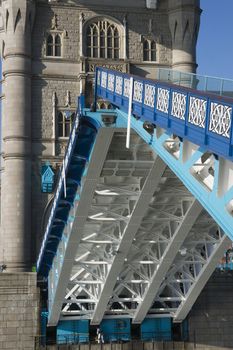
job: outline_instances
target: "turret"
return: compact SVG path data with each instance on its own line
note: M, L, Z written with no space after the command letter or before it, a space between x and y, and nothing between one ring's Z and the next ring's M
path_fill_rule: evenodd
M175 70L187 72L195 72L197 67L196 62L196 44L199 30L200 18L201 11L200 8L200 0L168 0L168 5L169 27L171 32L173 53L172 60L172 68Z
M3 163L1 205L1 239L0 263L7 265L7 271L28 270L30 266L31 256L31 33L33 25L34 15L34 0L2 0L1 6L2 26L1 34L2 48L3 99L2 122L2 141Z

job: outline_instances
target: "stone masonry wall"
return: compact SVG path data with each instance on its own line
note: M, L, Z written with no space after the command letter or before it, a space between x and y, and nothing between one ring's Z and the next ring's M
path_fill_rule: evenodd
M157 64L171 64L171 51L172 47L171 38L168 21L168 16L166 11L152 11L145 8L140 9L136 8L120 7L117 1L111 1L111 7L103 7L102 4L98 5L90 5L88 8L80 5L67 6L60 4L50 6L44 5L38 5L36 11L36 16L33 34L33 55L34 59L42 59L46 57L45 42L46 44L46 33L51 30L52 22L55 14L57 19L57 30L63 32L64 47L62 60L68 60L75 63L83 54L85 57L85 52L80 52L80 19L81 13L84 23L88 20L96 17L107 18L122 24L122 30L124 19L127 21L127 43L128 57L132 63L143 61L142 44L141 36L151 34L156 42L169 50L165 57L159 57ZM83 39L84 49L86 39L84 34Z
M189 334L190 338L189 340L197 344L204 344L206 346L214 346L218 349L225 348L233 348L233 334L232 330L233 318L233 271L226 272L217 270L212 276L195 303L189 315Z
M183 342L136 342L132 343L112 344L88 345L78 345L74 346L70 345L58 346L47 346L45 350L229 350L233 348L231 347L208 346L204 344L199 344ZM41 348L41 350L43 349L45 348Z
M2 272L4 273L0 273L0 349L17 350L34 350L35 337L38 333L38 320L39 298L39 294L36 283L36 273L19 273L15 274Z
M106 344L101 347L101 345L88 345L70 346L69 350L155 350L226 350L233 349L233 334L232 330L233 316L233 271L228 272L216 270L201 293L193 307L188 317L189 325L189 342L144 342L137 342L121 344ZM64 350L68 347L62 346L48 346L47 350Z

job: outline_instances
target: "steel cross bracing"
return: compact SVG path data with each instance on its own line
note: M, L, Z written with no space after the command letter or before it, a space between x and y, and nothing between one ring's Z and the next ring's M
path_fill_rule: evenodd
M68 244L64 238L60 243L49 277L50 305L49 324L56 324L59 317L60 309L63 303L71 298L92 299L97 305L96 312L100 307L103 316L105 308L98 306L104 303L107 305L114 283L129 249L136 229L140 222L153 193L152 189L156 186L165 167L164 163L157 157L153 153L140 137L134 134L134 144L129 152L125 148L125 137L124 133L115 134L104 163L102 163L106 155L103 149L103 143L107 151L108 144L102 128L103 135L98 136L92 158L92 162L89 166L77 209L73 214L73 220L78 217L77 224L73 226L74 238L69 237ZM63 309L62 314L72 313L71 306L68 302ZM85 189L86 183L94 175L96 180L91 182L93 193L89 188ZM98 162L99 169L103 168L98 179L98 169L94 162ZM90 317L90 311L84 312L82 306L81 313ZM110 135L113 129L106 129L105 133ZM98 304L98 296L102 291L102 295ZM80 314L80 309L76 312L76 314ZM98 315L97 318L95 322L99 322ZM63 290L68 287L68 291Z
M133 241L124 264L118 277L106 311L106 315L121 315L132 318L134 323L141 323L147 314L163 314L176 318L182 313L180 320L184 319L199 294L201 285L207 281L214 269L228 241L216 224L193 198L178 179L167 168L161 179L159 188L157 188ZM194 298L191 303L189 298Z
M131 126L138 135L134 134L129 152L125 148L125 130L110 127L99 129L91 158L76 194L75 204L71 206L68 220L49 274L49 324L54 325L61 319L90 319L92 324L99 324L103 317L130 317L134 323L141 323L145 316L165 315L179 322L184 319L210 276L229 241L224 232L232 238L233 214L233 167L232 162L176 135L158 126L150 136L143 128L143 121L132 117ZM117 121L127 120L127 115L121 110L114 110ZM92 113L86 110L86 118L101 121L101 113Z
M228 240L221 230L204 210L199 215L198 219L189 232L185 234L186 238L183 243L179 241L175 244L180 246L179 250L172 251L170 249L174 243L178 230L173 228L177 226L178 219L182 220L178 227L185 225L185 215L183 219L178 213L180 209L177 204L177 217L171 217L164 223L160 229L153 229L152 221L149 231L144 229L144 236L146 234L146 239L143 239L138 232L124 268L115 287L113 296L109 304L109 313L114 314L116 307L119 313L121 308L124 314L128 313L133 319L133 323L141 323L146 315L165 315L173 317L173 320L180 321L186 317L197 297L215 268L216 265L222 254ZM189 212L195 205L195 201L190 207ZM155 232L158 232L156 239L155 238ZM141 250L146 253L141 254ZM141 247L140 251L137 246Z
M134 133L130 151L125 150L125 133L115 132L109 148L106 147L106 159L102 156L102 162L98 157L99 178L95 180L95 188L88 207L84 198L87 215L78 234L75 254L67 251L69 262L62 261L62 267L69 264L69 271L66 276L66 281L60 278L60 284L50 313L49 324L55 324L58 319L75 319L86 318L91 320L92 324L98 324L103 317L131 317L135 323L142 321L147 314L151 315L160 314L171 316L176 320L184 319L216 265L218 259L229 241L214 221L194 198L177 177L151 150L151 146ZM164 144L165 151L171 155L171 151L178 142L172 138ZM50 271L50 283L56 278L56 268ZM99 154L97 141L95 152ZM62 245L58 248L62 251Z
M125 150L125 133L116 133L110 146L94 196L86 224L83 231L83 236L76 255L71 274L64 305L62 311L62 315L76 315L91 318L93 323L99 323L103 316L114 287L118 275L121 270L133 240L136 231L139 226L145 211L152 197L154 189L159 182L166 165L150 151L150 147L138 136L134 134L130 151Z

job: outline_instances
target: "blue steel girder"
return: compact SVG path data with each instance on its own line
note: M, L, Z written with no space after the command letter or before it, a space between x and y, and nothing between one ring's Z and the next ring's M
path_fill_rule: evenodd
M132 118L131 123L132 128L140 135L163 160L182 182L185 186L202 205L216 221L228 236L233 240L233 212L232 208L233 198L233 163L204 150L203 148L188 141L182 141L177 137L158 127L152 137L147 133L143 127L143 121ZM123 112L117 112L126 118L128 116ZM224 178L225 183L222 182Z
M122 111L127 112L128 108L130 92L130 78L133 78L132 105L132 114L155 125L165 129L169 132L194 143L201 147L205 150L232 160L233 133L232 120L232 110L233 102L232 98L225 98L215 95L172 84L165 83L161 81L155 81L118 72L109 70L104 68L96 68L96 96L106 99L116 106Z
M78 291L86 294L83 300L88 296L96 305L98 301L94 294L93 286L97 287L105 281L108 290L104 294L104 304L106 305L111 295L115 280L129 248L137 226L141 221L143 213L147 206L146 202L150 201L156 183L160 178L159 173L163 171L165 166L161 160L155 162L149 146L142 142L136 143L133 151L126 151L124 145L124 136L116 134L106 157L106 153L111 139L107 143L107 136L114 132L114 128L102 128L102 133L98 135L89 166L86 173L86 178L80 193L80 201L74 216L76 221L72 222L75 229L67 227L66 231L68 240L66 248L61 240L58 249L60 253L55 257L49 277L50 290L49 301L50 305L49 324L56 324L59 317L62 305L66 299L68 305L71 297ZM149 178L147 188L142 180L148 176L154 163L157 165ZM85 189L91 178L91 190ZM92 265L98 265L98 270L93 272ZM114 259L114 252L119 252ZM104 307L100 311L104 313ZM80 297L77 303L80 304ZM92 322L97 323L98 319ZM141 140L137 135L137 140Z
M232 216L233 212L233 175L232 152L233 138L232 113L233 99L224 98L172 84L149 80L134 76L132 114L138 116L135 118L131 117L131 126L153 149L175 173L228 235L233 240L232 230L233 226ZM96 68L96 95L106 99L119 108L118 113L127 119L125 111L127 111L130 92L130 75L102 68ZM152 137L144 130L143 125L144 121L148 121L158 128Z
M37 263L37 269L40 276L47 278L49 271L51 268L53 259L56 254L59 241L58 242L57 236L61 240L65 225L70 221L69 215L70 209L77 200L77 190L79 187L81 179L85 172L87 161L91 152L97 131L98 124L90 124L87 119L83 120L78 112L73 126L66 152L59 176L59 180L55 192L54 199L43 240L42 245ZM64 190L64 186L66 186L66 191ZM56 236L56 240L52 238Z
M136 118L131 115L131 135L135 141L135 132L139 137L136 143L131 141L130 158L122 145L128 117L125 112L128 107L129 87L129 76L103 69L97 69L97 94L108 99L120 109L93 113L86 110L80 120L86 127L83 134L79 127L79 136L74 139L69 158L66 187L68 198L64 199L62 184L56 200L55 214L49 222L38 263L40 274L45 277L49 274L49 325L55 325L59 318L88 318L94 324L99 323L104 315L130 317L136 323L141 322L147 314L162 314L173 317L176 322L185 317L211 274L229 241L224 232L232 239L233 185L232 144L232 101L188 89L134 77L133 114ZM158 188L151 192L152 200L143 207L140 203L144 197L142 189L156 159L167 167L159 182ZM106 128L101 118L106 113L114 115L117 119ZM154 125L150 135L144 128L144 120ZM137 207L145 213L140 216L132 214ZM146 161L141 159L141 150L146 150ZM58 215L64 209L63 216Z
M133 222L125 227L124 235L120 233L120 239L113 235L114 228L100 226L97 222L96 211L92 212L84 226L83 233L69 277L65 297L59 301L63 304L60 318L65 319L89 318L94 325L101 321L103 314L114 317L130 317L135 322L141 322L145 315L141 314L141 310L145 313L171 316L176 320L184 319L208 278L213 271L229 240L215 222L205 211L200 214L201 207L186 188L168 168L164 173L158 188L152 186L155 191L153 201L149 203L148 212L134 222L134 215L132 211L130 218ZM111 159L108 155L101 173L104 177L110 176L116 173L112 154L113 150L120 155L122 149L119 142L115 142L110 151ZM119 188L111 186L107 189L101 181L95 192L94 201L97 196L115 196ZM146 131L141 127L143 138L150 149L156 145ZM159 288L157 293L147 305L143 302L151 295L150 289L156 281ZM100 221L103 219L103 213L112 211L109 201L104 206L102 202ZM117 110L117 118L127 120L127 115ZM170 159L174 159L173 155L168 151L165 143L163 151ZM135 228L127 238L127 233L130 226ZM204 186L193 178L198 188ZM186 280L176 277L186 273ZM169 237L166 228L166 223L169 223ZM164 285L163 281L169 281L169 286ZM54 305L60 299L55 298ZM130 196L129 191L123 195ZM130 248L126 247L130 241ZM150 309L150 302L154 305ZM146 204L143 210L148 209ZM135 208L140 205L140 200ZM143 147L143 141L139 147ZM135 197L136 193L130 193ZM133 173L129 171L128 176ZM187 276L189 270L189 281ZM149 270L144 266L149 266ZM130 162L129 158L126 164Z
M59 318L61 309L66 293L67 286L69 282L71 270L73 265L79 259L75 258L82 236L82 234L86 220L88 219L89 210L97 183L102 169L102 165L105 159L107 150L113 135L113 130L109 128L110 129L101 129L98 134L92 156L92 163L89 165L84 179L79 190L79 199L73 210L73 216L74 220L66 227L66 235L63 235L62 241L60 243L58 248L62 253L60 256L58 253L53 262L53 268L50 272L49 279L50 290L49 299L50 306L49 323L51 324L55 324ZM85 253L82 255L86 256L89 255ZM67 243L63 243L64 239Z

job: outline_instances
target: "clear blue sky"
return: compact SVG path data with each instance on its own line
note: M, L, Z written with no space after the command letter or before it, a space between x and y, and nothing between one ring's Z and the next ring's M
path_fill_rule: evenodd
M198 73L200 74L221 77L233 79L233 0L201 0L201 7L203 11L201 17L201 22L197 50Z

